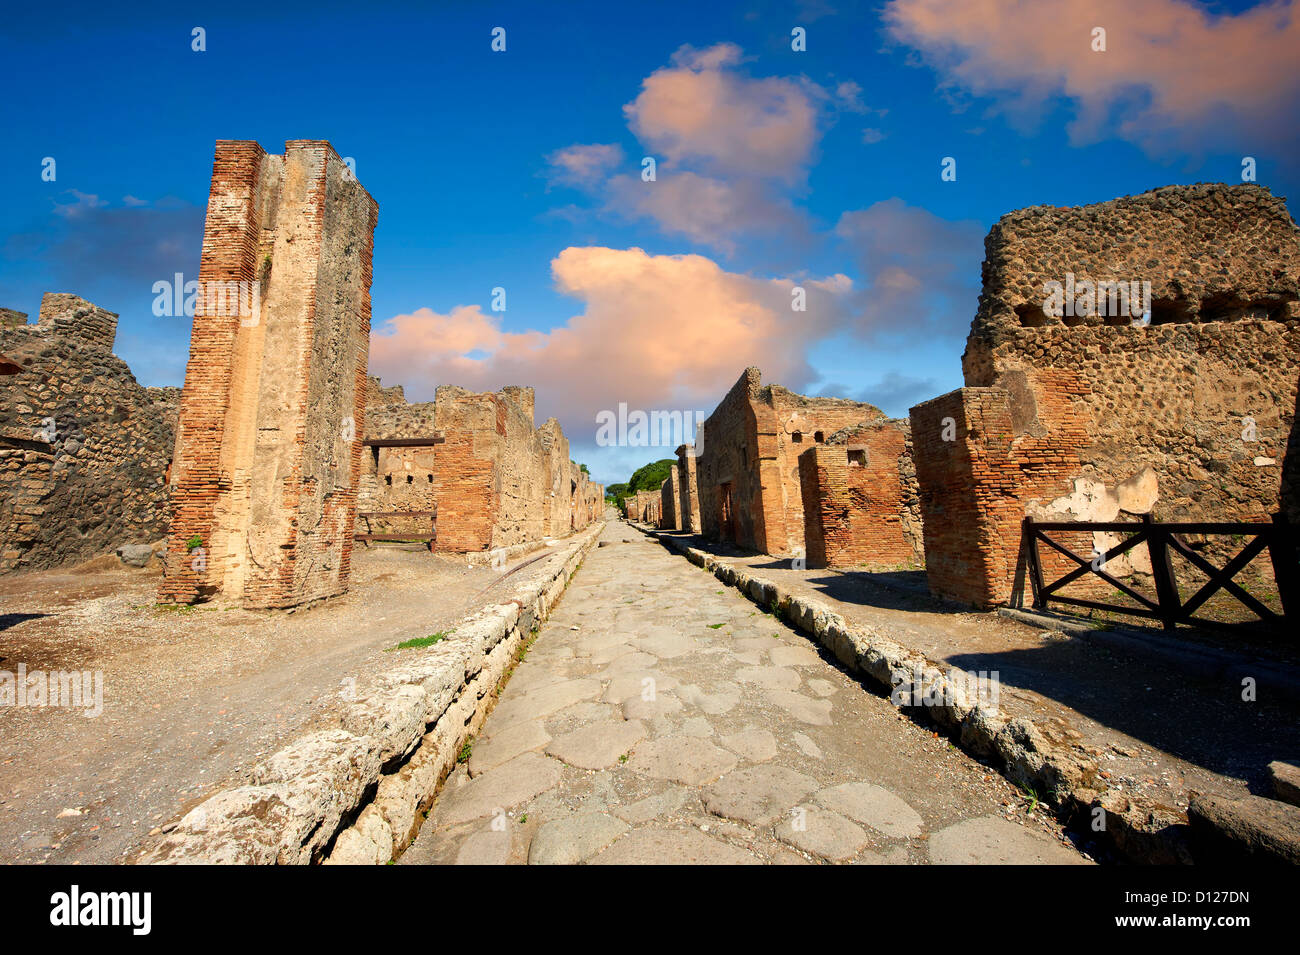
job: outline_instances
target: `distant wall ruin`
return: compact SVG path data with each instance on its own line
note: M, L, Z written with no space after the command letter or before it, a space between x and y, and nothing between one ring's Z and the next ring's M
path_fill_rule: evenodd
M153 543L166 535L167 478L174 442L176 390L140 386L124 361L112 354L118 316L70 293L45 293L36 324L28 324L24 312L0 309L0 352L20 368L0 379L0 572L47 568L86 560L126 543Z
M385 388L370 379L367 437L374 439L442 438L442 443L426 447L373 447L364 463L361 498L363 511L436 511L438 552L470 553L565 536L598 520L603 509L603 491L569 456L569 443L556 419L549 419L539 428L534 427L534 389L510 385L495 393L476 393L448 384L436 389L434 402L407 403L400 386Z
M677 465L672 465L668 476L661 485L660 528L670 530L681 530L681 504L680 500L681 488Z
M871 405L844 399L799 396L778 385L763 386L758 368L747 369L703 425L704 438L694 459L701 528L705 535L776 556L797 556L805 554L805 527L799 455L841 429L883 418L883 412Z
M923 539L918 487L911 452L908 420L883 418L836 432L823 444L807 449L799 458L804 513L807 566L879 570L921 566L923 562Z
M347 590L361 459L370 316L371 261L378 206L327 141L287 141L284 156L269 155L254 141L217 142L199 275L200 288L181 403L172 485L172 514L166 578L160 590L161 601L191 602L220 593L249 607L289 607ZM204 290L237 287L238 308Z
M986 237L983 289L963 360L966 387L912 408L911 418L923 513L927 571L932 591L984 607L1012 600L1023 518L1106 521L1151 514L1162 520L1266 521L1278 510L1299 521L1295 420L1300 344L1300 235L1282 200L1258 185L1169 186L1132 197L1077 208L1033 207L1004 215ZM1138 292L1149 281L1149 321L1115 293L1118 288ZM1114 543L1100 535L1078 544L1084 552ZM1115 573L1144 571L1136 565L1110 568Z

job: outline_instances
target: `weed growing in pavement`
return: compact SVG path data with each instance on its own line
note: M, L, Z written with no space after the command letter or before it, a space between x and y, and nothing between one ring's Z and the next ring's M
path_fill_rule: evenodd
M415 638L402 642L385 650L384 652L390 652L397 650L420 648L433 645L448 637L448 632L441 631L425 637Z

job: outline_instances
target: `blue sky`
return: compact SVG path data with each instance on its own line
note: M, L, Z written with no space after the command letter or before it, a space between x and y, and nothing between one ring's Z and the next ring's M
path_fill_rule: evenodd
M372 371L423 399L441 382L484 388L534 383L539 420L554 413L598 481L615 482L665 449L594 447L596 412L618 406L708 411L750 363L792 389L859 397L902 416L912 404L961 385L960 354L976 306L983 235L999 215L1026 205L1091 203L1172 183L1240 181L1242 157L1255 157L1258 182L1285 196L1296 190L1298 20L1292 4L1001 3L912 0L859 4L828 3L497 4L138 4L128 11L55 4L5 12L0 48L10 81L2 116L9 143L1 155L0 304L36 314L42 291L72 291L121 314L116 349L144 384L181 384L188 347L188 319L152 315L153 283L179 273L196 278L214 140L254 139L278 153L286 139L330 139L380 205L374 262ZM791 285L808 287L809 312L785 311ZM940 181L940 160L956 157L957 181ZM1106 28L1108 50L1090 50L1091 29ZM506 28L506 52L490 50L492 28ZM644 156L657 159L656 182L641 181ZM493 288L507 290L506 311L490 311ZM206 51L191 50L192 28L206 30ZM806 29L806 50L792 50L792 28ZM45 156L57 161L55 182L40 177Z

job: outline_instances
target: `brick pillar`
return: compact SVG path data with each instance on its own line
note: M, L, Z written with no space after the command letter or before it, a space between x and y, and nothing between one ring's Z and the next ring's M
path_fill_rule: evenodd
M267 155L256 142L217 142L199 277L200 289L181 404L173 471L172 518L168 549L168 574L159 591L163 601L192 602L220 593L251 608L292 606L343 592L347 587L361 465L370 318L371 264L377 205L326 141L289 141L282 156Z

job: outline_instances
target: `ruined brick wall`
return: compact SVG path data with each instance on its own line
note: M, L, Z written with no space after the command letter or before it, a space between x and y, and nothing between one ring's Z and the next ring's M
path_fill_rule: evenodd
M1298 519L1294 472L1284 461L1293 437L1300 358L1300 236L1282 201L1257 185L1172 187L1078 209L1035 207L1004 216L987 237L983 293L963 360L967 388L915 407L912 419L925 522L927 568L934 591L984 606L1011 600L1023 518L1120 521L1149 513L1162 520L1266 520L1279 509ZM1088 282L1150 282L1150 324L1134 323L1131 314L1044 315L1051 282L1067 283L1067 272L1080 305L1090 302ZM1107 569L1118 575L1147 572L1140 554ZM1077 545L1083 554L1115 542L1108 534Z
M793 393L778 385L762 387L760 370L749 367L702 426L707 436L695 465L702 533L755 550L779 556L804 554L804 523L799 454L841 429L884 417L880 410L868 404L833 398L811 398Z
M695 463L702 533L712 538L735 543L754 550L765 551L767 542L759 470L758 423L754 413L761 384L761 372L756 368L748 368L703 424L706 439L700 443Z
M440 435L445 442L429 447L369 448L371 461L363 471L362 500L376 511L435 511L437 515L437 551L466 553L565 536L588 525L603 513L603 490L569 458L569 444L558 421L552 417L539 428L533 427L534 397L532 388L509 386L496 393L474 393L456 386L439 386L433 402L408 403L400 386L386 388L372 377L368 389L367 438L427 438ZM383 531L399 531L400 517L383 524Z
M677 472L679 486L680 512L681 516L680 523L682 530L697 534L701 533L702 529L699 505L699 495L697 471L696 446L691 443L676 448L676 454L678 459ZM703 447L703 422L698 426L697 441Z
M370 311L371 261L378 206L326 141L289 141L282 156L267 155L255 141L217 142L200 269L201 290L234 281L254 290L255 312L214 307L210 296L202 293L194 319L175 456L167 575L159 599L187 603L219 592L250 607L287 607L340 593L347 588L362 458ZM190 540L201 541L205 559L195 561Z
M26 324L26 314L8 309L0 328L0 352L26 369L0 378L0 572L46 568L82 561L127 543L153 543L166 534L167 471L171 461L175 426L174 389L140 387L126 363L111 353L118 316L73 295L50 293L43 296L38 323Z
M799 457L808 567L887 569L919 566L923 560L923 544L918 489L911 452L910 429L905 419L885 419L836 432L824 445L811 447Z

